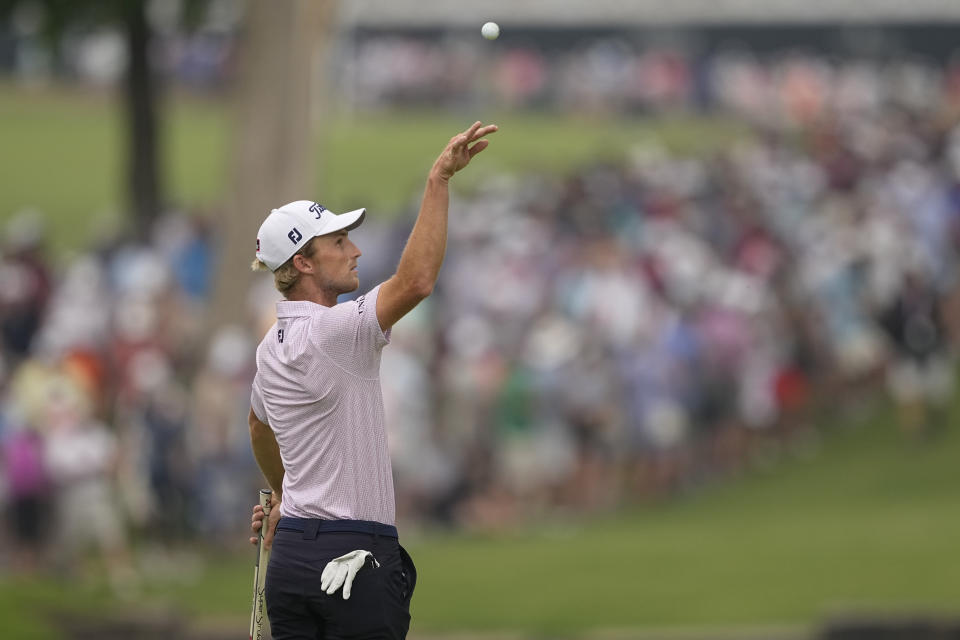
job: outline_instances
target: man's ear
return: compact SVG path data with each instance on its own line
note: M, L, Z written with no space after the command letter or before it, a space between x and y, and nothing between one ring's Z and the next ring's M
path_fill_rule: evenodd
M293 264L296 269L301 272L308 273L312 273L314 269L312 263L306 258L301 254L296 254L293 258Z

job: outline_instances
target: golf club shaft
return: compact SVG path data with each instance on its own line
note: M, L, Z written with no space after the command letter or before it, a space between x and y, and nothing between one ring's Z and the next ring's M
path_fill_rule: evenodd
M265 604L265 580L269 556L269 551L264 545L263 539L268 523L270 508L271 491L262 489L259 493L259 503L264 512L264 518L258 534L257 550L254 577L253 599L249 635L250 640L262 640L264 625L266 617Z

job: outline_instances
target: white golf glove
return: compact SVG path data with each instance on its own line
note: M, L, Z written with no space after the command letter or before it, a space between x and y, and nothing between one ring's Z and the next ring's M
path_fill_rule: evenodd
M372 558L373 568L378 568L379 564L370 551L362 550L355 550L329 561L321 574L321 587L329 596L342 586L344 600L349 599L353 581L357 573L366 563L368 557Z

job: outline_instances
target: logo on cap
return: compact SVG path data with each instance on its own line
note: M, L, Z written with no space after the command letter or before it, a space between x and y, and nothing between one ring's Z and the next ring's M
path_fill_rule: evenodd
M320 219L322 212L326 210L323 206L315 202L307 209L317 214L316 215L316 219Z
M292 241L292 243L296 245L301 240L303 236L298 230L295 226L286 236Z

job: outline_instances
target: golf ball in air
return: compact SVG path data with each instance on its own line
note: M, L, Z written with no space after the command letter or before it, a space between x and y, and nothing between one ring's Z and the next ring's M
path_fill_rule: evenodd
M497 38L500 32L499 26L494 22L486 22L481 29L481 33L483 37L489 40L493 40Z

